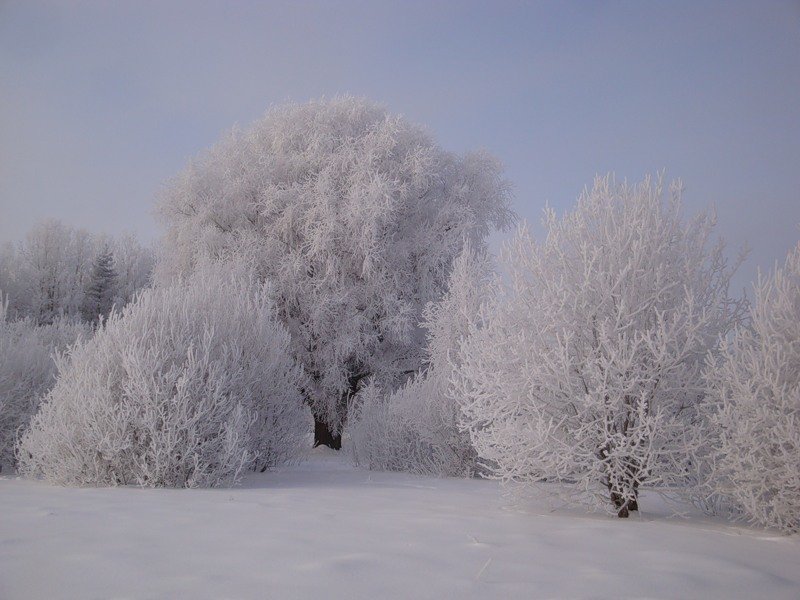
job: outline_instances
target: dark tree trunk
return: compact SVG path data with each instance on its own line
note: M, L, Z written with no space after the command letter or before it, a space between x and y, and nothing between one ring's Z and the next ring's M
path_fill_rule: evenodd
M621 494L612 491L610 496L615 507L618 511L618 518L628 518L631 511L638 511L638 500L636 496L633 499L623 500ZM638 491L636 491L636 495L638 496Z
M315 416L315 430L314 447L324 445L336 450L341 450L341 434L332 434L327 424L318 420Z
M320 421L315 415L315 432L314 447L321 445L325 445L336 450L341 450L341 433L334 435L331 431L327 423ZM360 372L349 377L349 388L340 395L338 406L339 413L342 417L341 422L343 428L349 400L357 393L359 382L369 374L365 372Z

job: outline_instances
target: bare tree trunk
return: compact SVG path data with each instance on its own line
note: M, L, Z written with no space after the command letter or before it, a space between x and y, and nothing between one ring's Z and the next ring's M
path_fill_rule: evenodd
M322 421L315 415L315 434L314 447L321 445L325 445L337 450L341 450L341 431L344 427L349 403L352 397L358 392L358 388L360 381L369 375L369 372L363 371L359 369L355 369L355 373L349 376L348 385L348 389L342 392L339 399L338 407L338 411L341 416L341 420L340 433L336 434L332 433L329 426L326 422Z
M315 430L314 447L324 445L336 450L341 450L341 434L332 434L328 426L325 422L318 420L315 416Z
M618 518L628 518L631 511L638 511L638 486L634 486L634 498L625 500L620 493L612 490L611 493L611 499L615 507L618 511Z

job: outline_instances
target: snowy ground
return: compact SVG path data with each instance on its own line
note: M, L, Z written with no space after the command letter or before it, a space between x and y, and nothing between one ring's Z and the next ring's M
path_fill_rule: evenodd
M0 478L0 599L160 598L345 598L349 599L418 598L800 598L800 541L697 517L684 520L651 515L625 522L605 517L550 512L544 502L509 509L495 482L429 479L400 474L373 473L352 469L341 457L317 451L304 465L267 474L250 476L242 487L222 490L65 489L9 477Z

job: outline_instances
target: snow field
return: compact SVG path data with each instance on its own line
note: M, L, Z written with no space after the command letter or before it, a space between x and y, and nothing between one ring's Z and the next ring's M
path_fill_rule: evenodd
M624 521L601 515L583 515L580 510L552 512L544 499L529 499L525 505L510 506L496 481L438 479L394 473L376 473L351 468L345 456L317 449L305 464L247 477L242 487L227 489L62 488L8 476L0 478L0 598L7 600L122 598L140 599L367 598L800 598L800 544L797 539L730 525L700 515L670 520L665 508ZM661 506L645 496L643 509Z

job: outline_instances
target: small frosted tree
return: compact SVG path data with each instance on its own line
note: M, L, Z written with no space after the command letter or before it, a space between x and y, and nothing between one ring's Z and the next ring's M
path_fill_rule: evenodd
M709 389L707 438L713 441L708 457L709 475L707 486L710 493L723 499L752 522L790 532L800 531L800 244L789 255L784 266L757 281L749 326L739 328L734 336L723 343L720 355L710 357L705 371Z
M114 289L115 293L113 304L120 308L133 300L136 294L150 286L152 281L155 258L153 249L149 246L142 245L133 234L124 234L109 241L109 246L113 255L113 262L116 275Z
M152 487L209 487L235 483L244 468L261 470L296 459L310 436L311 417L299 391L303 375L289 353L289 335L276 319L269 287L256 285L243 266L204 264L188 279L169 287L149 289L120 312L114 312L92 338L78 343L59 363L59 377L17 447L19 472L63 485L107 485L130 484Z
M497 478L523 482L552 481L578 501L627 517L637 507L640 487L685 485L694 478L698 406L704 395L701 371L705 354L714 349L742 309L727 295L731 271L726 266L721 242L709 247L714 218L703 213L686 223L681 216L680 187L673 185L669 202L663 200L661 179L628 186L608 177L596 179L593 188L582 193L576 208L559 220L551 209L545 215L546 239L539 244L523 229L505 253L511 282L488 327L472 332L465 344L455 381L464 399L465 423L480 457Z
M89 276L88 286L86 286L82 310L84 319L89 322L96 322L108 316L112 309L116 293L117 275L114 265L114 256L108 247L104 246L94 259Z
M423 129L387 112L383 107L351 96L274 108L247 130L233 132L198 159L173 181L159 208L169 228L157 273L159 282L190 272L199 258L243 255L252 259L261 277L274 283L280 317L291 334L293 354L310 375L305 394L315 413L317 440L338 448L348 403L363 380L372 377L386 389L393 389L421 367L425 335L417 328L425 305L442 296L452 264L467 239L479 250L492 228L505 226L511 219L508 189L497 162L483 152L459 156L443 151Z
M59 317L80 318L92 260L95 253L93 237L85 230L73 229L56 220L46 220L36 225L26 236L15 253L15 294L11 299L10 311L14 318L30 317L39 324L51 323Z
M483 327L487 321L481 307L492 298L494 287L492 266L486 253L477 254L468 245L454 262L446 293L439 302L429 304L426 308L422 325L427 331L425 368L393 393L385 394L374 383L359 393L352 406L348 426L354 459L357 463L376 470L394 470L441 476L472 476L478 471L477 456L467 432L460 429L461 411L459 399L453 389L451 381L455 367L460 363L459 352L460 342L470 329Z
M4 320L9 318L13 312L9 306L11 298L17 296L17 286L19 285L16 266L16 252L14 246L10 241L0 245L0 289L4 295L4 299L2 304Z

